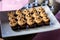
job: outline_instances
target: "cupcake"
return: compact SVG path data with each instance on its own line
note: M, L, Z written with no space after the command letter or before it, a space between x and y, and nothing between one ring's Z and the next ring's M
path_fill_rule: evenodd
M26 20L23 18L19 19L18 20L18 24L20 27L21 28L26 28Z
M39 15L39 14L35 12L34 13L32 16L35 18L40 16Z
M14 12L9 12L8 14L8 18L9 16L12 17L14 16Z
M8 17L8 20L15 19L17 18L15 17Z
M14 19L13 23L11 20L9 23L11 27L15 27L17 24L17 23Z
M13 12L9 12L8 14L9 20L12 19L16 19L15 13Z
M16 15L22 15L22 12L20 10L16 10Z
M9 11L8 16L10 16L14 15L14 12L10 12Z
M31 19L34 18L30 15L26 15L25 18L27 19Z
M32 28L34 27L34 23L35 23L33 19L28 19L27 22L28 26Z
M41 12L40 15L42 17L46 17L48 15L44 12Z
M39 25L43 24L42 23L42 18L40 17L38 17L33 20Z
M40 7L36 9L38 10L36 11L41 12L45 12L45 10L41 7Z
M49 24L50 20L48 17L44 17L42 18L44 23L47 24Z
M37 12L35 8L30 8L29 11L31 13Z
M11 27L13 30L17 30L18 29L17 25L17 21L15 19L11 19L9 23Z
M10 23L14 24L12 25L10 26L15 26L17 23L18 22L14 19L10 19L10 21L9 19Z
M29 14L29 10L25 9L23 11L22 9L22 13L25 15L28 15Z
M24 15L19 15L18 14L17 19L24 18Z

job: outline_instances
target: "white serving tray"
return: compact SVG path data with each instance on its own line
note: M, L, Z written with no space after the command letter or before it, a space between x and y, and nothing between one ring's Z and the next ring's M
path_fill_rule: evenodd
M42 6L45 10L47 14L50 19L50 25L48 26L46 26L35 28L30 29L26 30L21 30L18 32L13 31L9 25L8 21L7 23L7 19L6 17L7 15L6 16L7 13L1 13L0 12L1 20L1 29L2 37L6 37L17 36L29 34L41 32L52 31L53 30L60 29L60 24L59 23L53 14L50 10L48 6ZM2 14L4 14L6 15L4 15Z

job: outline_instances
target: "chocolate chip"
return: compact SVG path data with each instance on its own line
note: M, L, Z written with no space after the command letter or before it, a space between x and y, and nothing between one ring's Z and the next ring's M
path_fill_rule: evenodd
M33 13L32 11L31 16Z
M19 21L17 19L14 20Z
M14 14L15 17L18 15Z
M31 18L34 19L34 17Z

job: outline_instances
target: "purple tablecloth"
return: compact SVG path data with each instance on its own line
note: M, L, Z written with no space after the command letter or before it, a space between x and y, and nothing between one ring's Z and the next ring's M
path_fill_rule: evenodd
M56 30L47 32L39 33L31 40L60 40L60 29ZM60 22L60 11L55 15L58 21Z

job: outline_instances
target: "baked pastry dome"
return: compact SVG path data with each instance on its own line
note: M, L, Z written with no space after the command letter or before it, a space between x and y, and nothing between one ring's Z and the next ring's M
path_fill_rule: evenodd
M40 17L38 17L33 20L38 24L42 23L42 18Z
M25 9L22 11L23 14L28 15L29 14L29 10Z
M35 12L34 13L32 16L35 18L40 16L39 15L39 14Z
M45 10L41 7L40 7L36 10L39 12L45 12Z
M50 19L48 17L44 17L42 18L45 23L45 24L49 24Z
M31 14L32 13L36 12L38 11L34 8L30 8L29 10Z
M9 11L8 16L13 15L14 15L14 12L10 12Z
M10 18L7 19L11 20L12 19L16 19L15 15L14 17L14 12L10 12L12 13L8 13L8 17Z
M34 20L33 19L29 19L28 21L27 19L27 24L31 26L32 25L34 24Z
M7 18L10 20L12 19L16 19L16 17L14 16L12 17Z
M17 19L24 18L24 15L19 15L18 14Z
M21 15L22 13L20 10L16 10L16 15Z
M25 18L28 19L32 19L32 16L30 15L26 15Z
M22 18L20 19L18 19L18 23L20 26L24 26L22 25L26 24L26 20Z
M41 12L40 15L42 17L46 17L48 15L44 12Z
M13 27L17 25L17 21L15 19L11 19L9 23L11 27L12 26Z
M8 17L14 17L14 12L9 12L8 15Z

